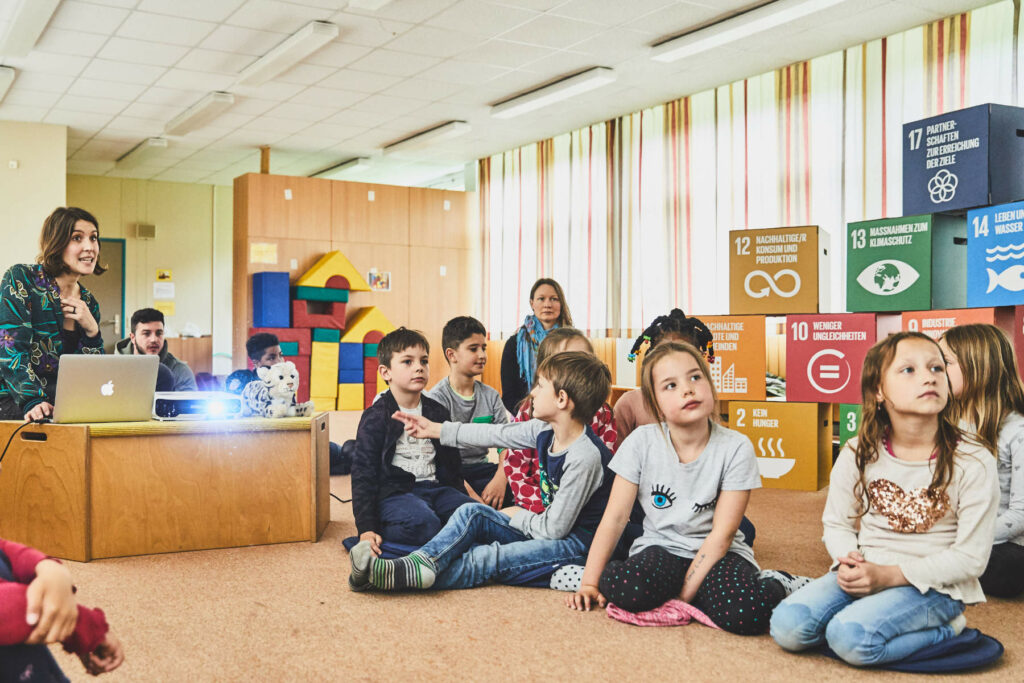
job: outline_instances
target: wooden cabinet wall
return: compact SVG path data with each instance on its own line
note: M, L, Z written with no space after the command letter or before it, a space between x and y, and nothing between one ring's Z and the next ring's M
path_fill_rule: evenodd
M365 277L370 268L391 273L391 292L352 292L347 310L350 317L361 307L376 305L396 326L405 325L424 332L431 345L431 385L447 374L447 365L440 347L442 326L451 317L474 313L474 279L470 252L476 220L475 195L468 193L272 175L248 174L235 179L233 348L235 367L246 366L244 345L252 320L251 273L263 271L288 271L293 284L322 254L339 249ZM275 245L277 263L253 263L250 257L253 245Z

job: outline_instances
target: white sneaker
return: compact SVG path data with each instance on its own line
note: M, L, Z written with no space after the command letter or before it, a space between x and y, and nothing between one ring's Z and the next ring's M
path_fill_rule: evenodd
M811 577L793 575L781 570L762 570L759 575L759 579L774 579L784 588L787 597L795 591L808 584L813 580Z

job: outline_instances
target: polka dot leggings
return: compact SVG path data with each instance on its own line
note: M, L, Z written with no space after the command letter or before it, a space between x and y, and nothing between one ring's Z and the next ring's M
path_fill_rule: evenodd
M698 590L693 604L724 630L741 635L759 635L767 632L772 610L786 596L783 587L772 578L761 579L755 566L737 554L728 553L711 568ZM632 613L651 610L679 596L691 560L674 555L662 547L651 546L623 561L610 561L599 579L599 591L613 604Z

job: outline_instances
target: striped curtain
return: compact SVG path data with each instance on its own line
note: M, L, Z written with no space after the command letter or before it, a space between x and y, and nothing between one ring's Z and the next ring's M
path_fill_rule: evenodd
M828 233L831 256L829 286L831 311L845 308L845 225L852 221L901 215L902 209L902 124L906 122L985 102L1016 104L1022 72L1017 41L1022 19L1013 1L1006 1L694 95L479 161L486 292L484 318L493 335L513 333L528 310L528 289L536 277L553 276L562 283L577 326L594 336L634 336L654 318L675 306L696 314L728 313L728 236L729 230L815 224Z

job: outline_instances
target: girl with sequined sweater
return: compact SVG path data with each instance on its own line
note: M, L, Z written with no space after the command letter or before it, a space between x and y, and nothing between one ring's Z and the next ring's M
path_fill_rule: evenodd
M916 332L900 332L873 346L865 359L862 378L863 417L858 436L847 443L833 467L823 520L825 545L833 561L830 572L790 595L775 609L771 621L771 636L786 650L797 651L828 644L840 658L855 666L878 665L902 660L921 649L957 636L965 627L964 605L985 602L979 579L989 558L999 497L994 460L984 447L962 433L953 418L945 360L935 340Z

